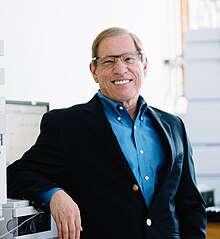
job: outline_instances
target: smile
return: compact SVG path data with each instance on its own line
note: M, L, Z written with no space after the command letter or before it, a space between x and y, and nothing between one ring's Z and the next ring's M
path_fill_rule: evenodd
M117 80L119 81L114 81L114 84L119 85L126 84L130 82L130 80Z

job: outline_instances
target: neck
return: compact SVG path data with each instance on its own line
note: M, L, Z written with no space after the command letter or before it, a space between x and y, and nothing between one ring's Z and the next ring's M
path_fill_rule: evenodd
M138 112L138 111L137 107L134 109L128 110L128 111L130 115L133 120L134 122L137 116Z
M136 101L134 104L130 105L123 102L122 103L126 108L129 114L133 120L134 122L136 118L138 113L138 106Z

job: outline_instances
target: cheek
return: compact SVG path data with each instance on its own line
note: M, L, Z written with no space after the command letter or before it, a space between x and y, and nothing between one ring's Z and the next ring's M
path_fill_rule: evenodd
M96 74L94 78L96 82L100 84L102 81L103 76L102 75L102 71L101 70L97 68L96 70Z
M105 71L101 71L100 73L99 71L99 83L103 84L101 85L106 85L110 83L111 81L111 74L109 72Z
M142 78L142 82L145 77L147 72L145 68L141 68L139 73L141 78Z
M133 73L133 74L138 81L139 82L144 80L142 79L146 76L145 75L144 69L140 68L134 72Z
M147 68L144 64L140 62L139 65L139 71L138 72L140 73L138 73L143 79L145 77L147 72Z

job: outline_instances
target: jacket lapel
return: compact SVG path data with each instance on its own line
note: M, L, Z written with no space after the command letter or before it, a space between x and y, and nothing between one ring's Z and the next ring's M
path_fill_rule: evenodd
M166 161L161 173L161 174L157 187L156 191L158 191L161 186L166 178L170 175L173 166L175 155L175 147L172 133L171 128L172 127L168 124L166 122L163 118L163 115L156 110L151 107L149 107L148 110L149 115L150 115L156 124L156 126L158 129L158 131L161 135L164 148L166 156Z
M118 163L136 180L132 171L119 145L116 137L113 132L110 124L105 114L98 96L95 95L91 101L86 104L84 109L89 112L88 113L84 119L86 123L97 137L99 141L112 156L113 159Z

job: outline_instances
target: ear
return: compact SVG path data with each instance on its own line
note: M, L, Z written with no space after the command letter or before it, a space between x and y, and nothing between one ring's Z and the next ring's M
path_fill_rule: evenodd
M97 68L91 63L90 64L90 72L91 72L96 83L100 82L98 81L98 77L96 71Z
M146 77L147 73L147 71L148 61L146 57L143 61L143 69L144 77Z

